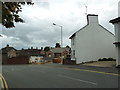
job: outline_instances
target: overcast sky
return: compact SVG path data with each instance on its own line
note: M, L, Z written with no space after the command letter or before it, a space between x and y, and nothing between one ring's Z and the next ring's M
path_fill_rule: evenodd
M49 46L54 47L56 43L60 43L60 36L61 28L58 26L54 26L53 23L55 23L58 25L63 26L63 46L69 45L70 47L70 42L69 37L78 30L87 24L87 21L85 13L86 13L86 9L85 6L87 6L87 13L90 14L95 14L99 15L99 23L111 32L114 33L114 29L113 25L109 23L110 20L117 17L118 15L118 4L119 0L35 0L33 6L30 5L30 6L27 5L23 6L23 10L20 14L20 15L25 21L25 23L15 23L16 27L11 29L7 29L1 26L2 28L2 32L3 37L0 37L0 43L2 43L2 45L0 47L5 47L7 43L8 44L11 46L15 47L17 49L26 48L30 48L32 45L35 49L36 47L40 48L42 47Z

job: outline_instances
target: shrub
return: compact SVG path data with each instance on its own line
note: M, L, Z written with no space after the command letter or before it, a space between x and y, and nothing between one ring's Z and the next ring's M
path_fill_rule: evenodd
M101 59L101 58L97 60L99 61L117 61L115 59L111 58L105 58Z

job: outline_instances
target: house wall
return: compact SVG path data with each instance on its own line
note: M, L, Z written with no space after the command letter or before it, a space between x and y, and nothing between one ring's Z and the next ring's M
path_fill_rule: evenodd
M7 63L3 63L6 64L28 64L29 62L29 57L27 56L18 56L14 58L9 58L7 59Z
M8 58L7 54L2 54L2 64L7 64Z
M52 57L54 57L54 53L51 51L47 51L46 53L46 57L54 58Z
M63 55L65 59L67 56L68 54L69 56L69 52L65 50L62 54L62 57Z
M116 46L116 55L115 53L116 57L116 66L120 65L120 44L119 47L117 44Z
M119 0L118 7L118 17L120 17L120 2Z
M76 42L76 37L73 37L71 40L71 60L76 60L74 55L73 54L74 49L76 54L76 44L77 40Z
M119 31L120 27L120 21L119 23L115 23L114 25L115 31L115 42L120 42L120 29Z
M76 60L77 65L79 63L90 61L96 61L100 58L107 58L112 57L110 58L115 58L115 45L114 47L113 43L115 39L114 35L113 35L102 27L97 23L93 23L87 26L83 29L76 33L76 47L75 45L76 55L75 55L77 62Z
M15 50L13 49L8 52L8 57L10 58L18 56L17 55Z
M2 53L0 51L0 73L2 73Z
M115 42L120 42L120 22L114 24L115 30ZM116 45L116 54L115 52L116 58L116 66L120 65L120 44L118 45Z
M43 61L43 57L34 56L30 56L29 61L29 63L36 62L38 62Z
M0 72L2 75L2 55L0 51Z

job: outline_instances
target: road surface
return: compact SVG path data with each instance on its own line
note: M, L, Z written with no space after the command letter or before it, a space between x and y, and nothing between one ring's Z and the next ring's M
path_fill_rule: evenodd
M2 70L2 74L6 80L9 88L118 88L118 76L117 74L113 74L97 72L92 71L92 72L88 70L82 69L75 69L64 67L57 67L57 64L56 66L42 65L3 65Z

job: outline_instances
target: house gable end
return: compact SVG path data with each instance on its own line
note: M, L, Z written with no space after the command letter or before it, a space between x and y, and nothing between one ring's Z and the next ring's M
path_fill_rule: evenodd
M99 23L100 28L101 27L109 33L114 36L116 36L114 34L101 25Z
M87 25L83 27L74 33L69 39L71 39L77 35L75 34L87 27L89 25Z

